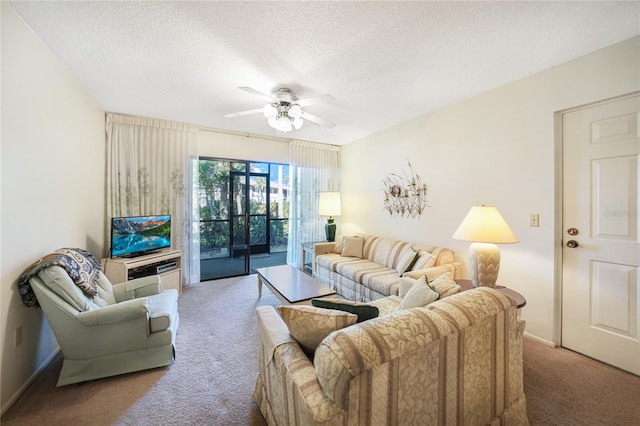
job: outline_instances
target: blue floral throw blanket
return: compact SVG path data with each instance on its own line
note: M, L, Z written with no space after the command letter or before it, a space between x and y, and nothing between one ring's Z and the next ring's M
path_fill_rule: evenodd
M99 262L92 254L85 250L77 248L61 248L52 253L47 255L35 262L19 277L18 282L19 290L23 303L27 306L38 306L37 300L29 283L29 279L37 274L44 269L53 266L60 266L67 272L74 282L88 297L93 298L97 295L99 272L102 271L102 266Z

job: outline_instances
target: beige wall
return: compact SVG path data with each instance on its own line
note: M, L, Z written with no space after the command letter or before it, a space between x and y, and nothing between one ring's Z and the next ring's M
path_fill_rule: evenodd
M457 252L468 276L466 253L469 243L453 240L451 236L471 206L483 204L496 205L521 241L518 245L501 245L502 257L499 283L514 288L526 297L528 303L521 315L527 322L526 332L548 342L555 342L559 324L556 320L559 300L556 295L554 252L558 247L554 225L556 180L554 176L555 160L554 113L560 110L640 90L640 38L636 37L427 115L348 144L343 148L342 157L344 168L342 176L343 204L342 233L359 231L381 234L419 242L450 247ZM407 158L429 187L428 198L430 207L420 219L392 219L383 209L382 179L388 173L399 173L408 169ZM540 214L540 228L528 227L530 213Z
M86 247L96 255L103 253L105 210L105 147L104 113L80 86L78 82L3 1L1 7L1 155L0 290L0 344L1 404L3 413L39 369L43 368L59 347L40 309L24 307L17 291L17 279L24 269L41 256L60 247ZM20 325L23 331L23 344L13 348L13 331Z

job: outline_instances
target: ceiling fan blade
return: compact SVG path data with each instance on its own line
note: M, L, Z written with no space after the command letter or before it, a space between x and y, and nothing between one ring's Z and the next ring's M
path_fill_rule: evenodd
M329 121L316 116L307 112L303 112L302 114L302 118L319 125L322 126L329 128L333 128L335 127L335 123Z
M335 101L335 99L332 95L324 94L325 95L320 95L302 99L297 100L299 101L294 102L302 107L310 105L318 104L327 103Z
M244 91L248 93L259 97L269 104L278 102L277 99L258 91L250 87L239 87L239 89Z
M225 114L224 117L227 118L232 118L244 116L259 113L261 113L265 110L262 108L258 109L255 109L244 111L233 113Z

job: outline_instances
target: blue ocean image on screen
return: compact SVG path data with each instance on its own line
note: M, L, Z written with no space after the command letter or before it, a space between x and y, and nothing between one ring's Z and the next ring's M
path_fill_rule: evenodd
M113 218L113 227L112 242L113 247L112 256L123 256L169 247L171 243L170 238L170 216L149 216L147 217Z
M170 245L170 239L160 236L146 236L133 234L131 235L119 236L114 242L114 255L119 255L136 252L152 250L163 247L166 247Z

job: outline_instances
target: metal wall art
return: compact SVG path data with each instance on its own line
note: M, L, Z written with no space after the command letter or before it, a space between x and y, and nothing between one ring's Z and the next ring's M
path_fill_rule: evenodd
M389 212L392 217L408 217L415 218L420 216L428 206L426 198L427 194L427 185L422 182L417 172L416 174L408 160L409 170L408 175L404 170L402 175L391 173L386 175L383 181L385 195L384 204L384 209Z

